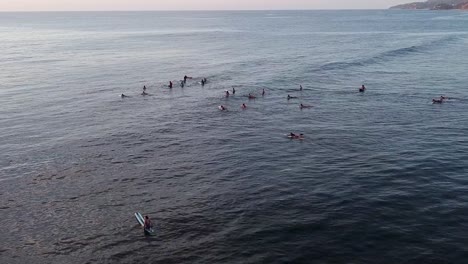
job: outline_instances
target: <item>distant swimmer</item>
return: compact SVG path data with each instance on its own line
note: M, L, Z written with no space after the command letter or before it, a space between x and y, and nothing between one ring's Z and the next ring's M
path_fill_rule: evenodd
M303 105L301 102L300 107L300 109L304 109L311 108L314 106L307 105Z
M225 94L225 96L228 97L230 96L229 90L228 92L226 89Z
M172 89L173 88L173 84L172 81L169 81L169 83L168 87Z
M236 91L234 87L232 89L232 94L234 95Z
M365 92L366 88L363 84L360 89L359 87L359 92L362 92L360 93Z
M201 85L204 86L205 84L205 80L203 78L201 81Z
M145 85L144 84L143 91L147 91L145 90L147 89Z
M263 89L262 92L262 96L266 95L265 94L265 89Z
M442 104L443 103L443 99L432 99L432 103L435 104Z
M241 106L241 108L245 110L247 107L244 102Z
M124 95L126 94L121 94L121 98L124 98L129 96Z
M288 93L287 100L294 99L298 98L296 97L290 96Z
M300 87L299 91L303 91L303 88L301 84Z
M253 95L249 93L248 98L250 99L254 99L257 98Z
M220 104L219 109L222 111L227 111L227 108L225 106L221 105Z

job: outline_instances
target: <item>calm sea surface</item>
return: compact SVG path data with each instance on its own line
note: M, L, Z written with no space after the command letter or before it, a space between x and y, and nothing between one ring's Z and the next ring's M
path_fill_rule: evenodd
M265 11L256 12L0 13L0 263L468 263L468 13L456 11ZM133 215L137 211L152 218L156 228L156 236L145 238ZM290 140L284 135L291 132L305 134L305 140ZM442 95L451 97L445 104L432 105L431 100ZM192 77L182 89L178 84L185 74ZM226 99L224 91L236 88L236 94ZM364 94L357 92L362 83L368 88ZM150 96L140 96L144 84ZM209 80L203 88L199 82L204 76ZM258 95L256 100L247 100L248 93ZM166 87L170 79L175 83L172 91ZM218 111L218 105L225 105L230 111ZM300 110L300 102L314 108ZM242 103L247 103L247 110L239 109ZM298 98L287 101L287 94ZM130 97L120 99L122 92Z

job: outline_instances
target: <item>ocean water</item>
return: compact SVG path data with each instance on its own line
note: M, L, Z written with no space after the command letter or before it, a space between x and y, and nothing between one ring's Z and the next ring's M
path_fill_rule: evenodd
M253 12L127 12L55 13L0 13L0 263L467 263L468 252L468 12L453 11L257 11ZM156 230L156 236L145 237L133 216L135 211L152 217ZM284 135L291 132L305 134L305 140L290 140ZM430 101L442 95L450 97L445 103L434 105ZM182 89L177 84L186 74L192 77ZM226 98L223 91L236 88L236 94ZM140 96L144 84L151 96ZM315 106L310 109L299 109L299 103ZM357 93L362 83L367 87L366 93ZM204 76L209 80L203 88L199 82ZM247 100L248 93L258 95L256 100ZM173 89L166 88L169 80L176 82ZM218 111L218 105L225 105L229 111ZM249 107L245 110L239 109L242 102ZM298 98L287 101L287 94ZM130 97L120 99L122 92Z

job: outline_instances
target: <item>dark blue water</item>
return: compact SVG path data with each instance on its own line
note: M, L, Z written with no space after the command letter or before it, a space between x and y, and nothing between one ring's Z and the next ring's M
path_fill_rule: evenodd
M429 263L466 263L468 255L468 74L468 12L440 11L266 11L259 12L23 13L0 13L0 231L0 263ZM151 216L157 231L156 236L145 238L132 214L138 211ZM284 135L291 132L306 134L304 140L290 140ZM442 95L450 97L444 104L432 105L431 100ZM183 89L177 85L185 74L193 77ZM236 88L236 94L225 99L223 91ZM362 83L368 88L364 94L356 92ZM140 96L144 84L151 96ZM170 79L176 83L172 90L165 87ZM225 105L230 111L219 112L218 105ZM205 76L209 82L203 87L198 83ZM256 100L247 100L248 93L258 95ZM300 102L314 108L300 110ZM287 94L299 98L286 101ZM242 102L249 107L245 110L239 109ZM121 93L131 96L121 100Z

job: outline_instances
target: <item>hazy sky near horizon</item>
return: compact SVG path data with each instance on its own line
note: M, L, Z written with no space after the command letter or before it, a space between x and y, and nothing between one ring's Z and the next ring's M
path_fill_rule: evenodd
M251 10L264 9L268 10L279 9L384 9L397 4L411 2L410 0L311 0L0 0L0 11L75 11L108 10Z

